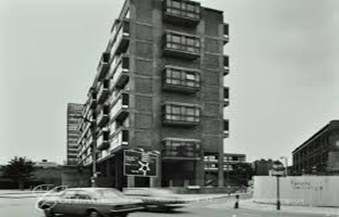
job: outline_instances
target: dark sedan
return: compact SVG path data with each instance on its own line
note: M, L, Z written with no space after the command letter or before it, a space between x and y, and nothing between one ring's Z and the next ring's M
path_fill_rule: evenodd
M52 217L57 214L77 216L98 217L111 217L115 216L120 217L126 217L129 213L141 210L143 209L143 205L141 200L137 199L133 199L125 197L120 191L110 188L71 188L66 190L62 193L57 195L46 195L40 199L38 203L38 207L44 211L46 217Z

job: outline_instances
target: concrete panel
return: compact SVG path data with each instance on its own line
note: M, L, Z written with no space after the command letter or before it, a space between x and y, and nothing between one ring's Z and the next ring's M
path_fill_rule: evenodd
M135 114L136 122L136 128L141 128L148 129L152 127L152 114L147 114L137 113Z
M215 39L207 38L205 38L205 51L214 53L218 53L220 49L219 45L219 41Z
M205 105L204 112L204 116L207 117L219 117L220 113L219 108L219 104L213 103L206 103Z
M152 39L152 27L150 26L143 25L137 24L136 26L136 30L137 34L136 35L136 39L141 40L152 41L153 37Z
M138 93L148 94L152 94L153 93L152 88L152 79L150 78L142 78L138 77L136 82L135 83L135 91Z
M136 54L137 56L142 58L151 59L153 58L152 43L143 42L139 41L136 41Z
M281 204L292 205L317 206L326 206L339 207L339 176L300 176L296 177L284 177L280 178L280 192ZM255 202L262 203L276 203L277 187L277 178L268 176L254 176L254 193L253 198Z
M148 61L137 59L136 62L136 70L135 74L142 75L152 75L153 69L153 65L152 61Z
M136 130L135 132L135 136L134 140L135 142L135 146L140 147L151 147L152 143L152 134L150 130Z

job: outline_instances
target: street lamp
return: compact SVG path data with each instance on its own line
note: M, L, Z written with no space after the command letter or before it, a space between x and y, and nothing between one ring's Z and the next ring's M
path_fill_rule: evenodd
M288 158L285 156L281 156L280 159L285 159L285 175L288 176Z
M93 140L92 145L92 170L91 185L92 187L96 187L96 179L100 172L97 172L96 163L97 165L97 160L96 156L97 150L96 151L97 144L96 123L96 121L90 120L87 118L80 115L72 115L71 117L79 119L83 119L86 122L90 124L90 128Z

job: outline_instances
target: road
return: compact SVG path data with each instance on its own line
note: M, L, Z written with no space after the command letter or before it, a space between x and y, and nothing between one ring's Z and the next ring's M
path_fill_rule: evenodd
M288 213L284 212L272 211L264 211L244 209L233 209L231 204L234 202L227 199L220 199L212 201L199 202L193 203L189 206L181 210L174 213L160 213L140 212L131 214L129 217L170 217L174 216L179 217L247 217L314 217L325 217L334 216L336 215L314 214ZM0 198L0 217L42 217L44 216L42 212L34 207L36 199L32 198L12 199L8 199ZM231 205L227 208L223 207L224 203L228 203Z

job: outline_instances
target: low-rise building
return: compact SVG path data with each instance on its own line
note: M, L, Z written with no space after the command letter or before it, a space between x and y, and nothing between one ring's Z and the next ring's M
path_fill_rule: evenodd
M339 119L331 121L294 150L292 153L293 157L293 172L295 175L308 174L339 174Z

